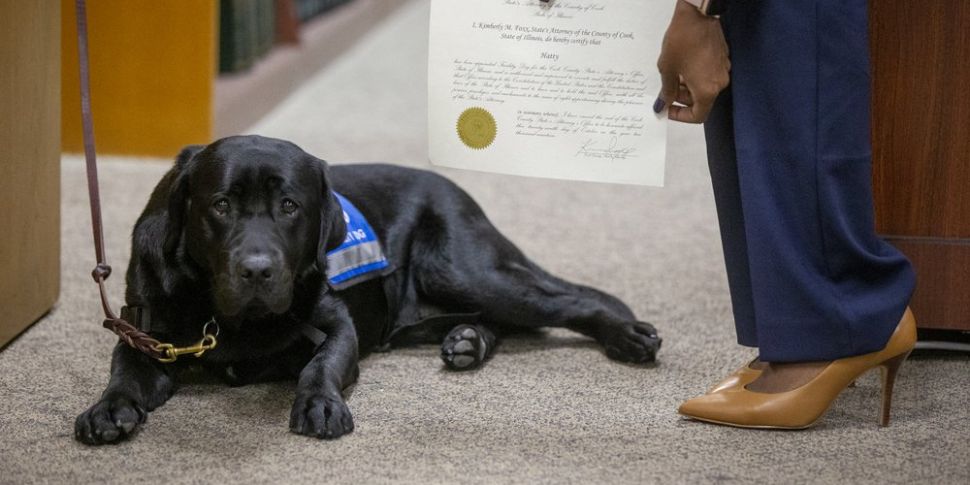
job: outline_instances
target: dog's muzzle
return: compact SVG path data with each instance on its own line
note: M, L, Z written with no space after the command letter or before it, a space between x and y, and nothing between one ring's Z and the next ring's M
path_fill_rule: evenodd
M221 312L229 316L234 316L243 312L256 316L268 313L280 314L288 310L292 301L293 281L293 273L283 265L280 258L267 253L251 253L237 258L226 275L217 279L216 297L218 306Z

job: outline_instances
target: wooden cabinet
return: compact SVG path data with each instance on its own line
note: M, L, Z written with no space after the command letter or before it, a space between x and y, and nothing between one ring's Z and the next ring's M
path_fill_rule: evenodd
M60 269L60 9L58 0L13 1L0 0L0 152L0 227L3 231L0 246L0 348L7 343L50 309L58 298Z
M870 21L873 91L873 178L878 232L904 252L916 267L918 279L912 306L922 328L970 330L970 2L947 0L911 1L870 1Z

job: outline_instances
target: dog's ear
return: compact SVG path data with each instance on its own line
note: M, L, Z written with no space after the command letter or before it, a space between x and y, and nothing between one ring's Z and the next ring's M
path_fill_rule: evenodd
M167 217L163 247L164 254L171 255L176 251L181 240L187 208L189 190L188 181L187 166L194 156L206 147L200 145L191 145L184 148L177 157L173 171L173 180L169 188Z
M322 189L320 209L320 234L319 238L317 260L319 269L325 268L326 253L340 246L346 238L347 228L344 218L344 212L332 189L329 178L329 168L324 160L314 159L317 164Z

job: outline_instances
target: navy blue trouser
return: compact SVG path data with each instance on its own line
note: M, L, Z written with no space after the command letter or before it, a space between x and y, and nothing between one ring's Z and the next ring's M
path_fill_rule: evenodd
M872 352L883 347L902 316L914 286L914 274L905 256L875 235L871 187L870 86L866 0L799 0L795 1L734 1L722 21L731 51L731 85L719 97L705 127L709 158L739 344L757 347L762 360L780 362L826 360Z

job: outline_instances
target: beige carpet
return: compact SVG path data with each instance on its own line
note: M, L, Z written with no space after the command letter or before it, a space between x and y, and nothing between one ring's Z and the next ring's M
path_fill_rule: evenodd
M611 291L630 303L639 316L655 323L666 340L657 365L647 369L611 363L592 342L565 331L508 341L482 371L456 374L444 370L433 345L376 355L363 362L360 381L349 400L358 430L337 442L317 441L288 433L287 422L294 386L286 383L231 389L197 377L154 414L133 442L94 449L73 441L73 418L97 399L107 380L112 336L99 327L99 307L89 274L92 256L82 165L77 157L66 157L63 167L63 273L61 298L54 311L0 354L0 483L681 483L970 483L970 358L964 355L922 354L902 368L892 426L881 430L876 424L879 387L874 373L843 394L818 427L806 432L756 432L681 421L675 412L678 402L698 393L753 354L734 345L729 300L702 140L696 126L674 129L667 188L659 189L574 183L441 170L476 196L498 227L540 263L560 275ZM428 3L422 0L404 9L256 126L252 131L287 138L332 161L389 161L421 167L426 161L425 53ZM130 227L168 162L107 159L102 163L109 257L120 275L126 265ZM110 281L115 303L121 302L122 277ZM581 237L574 225L592 223L600 230Z

